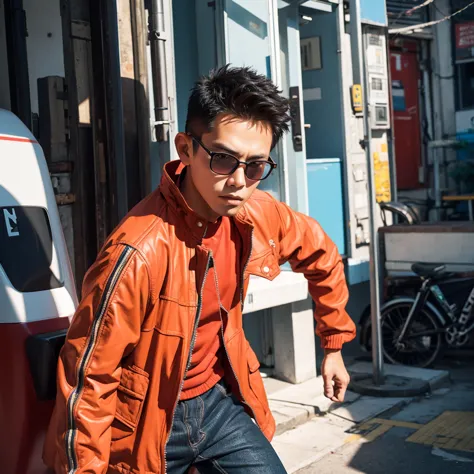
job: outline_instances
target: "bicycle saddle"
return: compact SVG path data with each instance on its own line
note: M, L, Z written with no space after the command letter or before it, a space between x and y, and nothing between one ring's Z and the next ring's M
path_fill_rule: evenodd
M421 277L427 278L431 278L438 277L443 274L446 267L445 265L441 264L414 263L411 268L414 273Z

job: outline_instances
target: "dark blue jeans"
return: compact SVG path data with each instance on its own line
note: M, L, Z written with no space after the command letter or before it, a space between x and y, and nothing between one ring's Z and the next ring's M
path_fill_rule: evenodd
M273 448L258 427L247 414L236 398L229 394L224 384L220 382L212 389L201 396L188 400L179 402L175 412L172 431L166 448L167 474L179 474L186 473L190 466L195 466L200 474L217 473L242 474L286 474L286 471Z

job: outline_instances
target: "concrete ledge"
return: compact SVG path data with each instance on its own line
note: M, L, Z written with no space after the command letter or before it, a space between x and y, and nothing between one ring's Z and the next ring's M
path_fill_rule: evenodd
M276 431L275 435L277 436L302 424L308 421L315 416L315 409L312 407L293 404L269 400L269 404L276 423Z
M442 370L423 369L412 367L398 365L384 364L384 372L386 375L395 376L424 381L428 383L431 391L435 390L450 383L450 375L448 371ZM372 374L372 363L368 362L358 362L348 367L349 373L360 374Z
M266 279L251 275L248 289L244 305L244 314L271 308L306 299L308 295L308 282L302 274L293 273L292 271L282 271L272 282Z
M372 418L380 417L388 411L398 410L410 403L414 399L402 398L380 398L364 396L354 402L346 406L342 406L331 411L331 415L335 416L354 423L361 423Z
M322 377L316 377L300 384L290 384L270 378L264 379L265 387L278 387L275 389L267 392L270 408L274 416L277 427L276 432L277 436L300 425L305 423L316 416L322 416L336 409L351 403L360 398L360 396L352 392L347 391L345 404L337 404L324 397L323 392L323 382Z

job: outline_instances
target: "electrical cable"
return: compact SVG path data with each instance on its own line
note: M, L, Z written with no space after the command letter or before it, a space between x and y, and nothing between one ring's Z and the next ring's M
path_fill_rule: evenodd
M474 6L474 0L472 2L455 12L440 19L417 25L414 25L406 27L391 29L389 30L389 34L409 34L427 27L439 24L445 21L449 20L459 14L471 7Z
M393 20L392 25L393 26L397 24L400 19L404 16L406 16L410 15L417 10L423 8L431 4L436 0L425 0L425 2L419 5L410 8L406 10L399 13L397 17Z

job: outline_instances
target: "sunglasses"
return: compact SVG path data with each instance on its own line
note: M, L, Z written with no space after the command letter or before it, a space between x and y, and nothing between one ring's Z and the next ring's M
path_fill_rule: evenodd
M187 133L197 144L203 148L210 157L210 168L215 174L222 175L232 175L240 165L244 165L244 173L249 180L260 181L266 179L277 166L277 164L270 158L267 160L259 160L247 162L238 160L236 157L228 153L222 152L214 152L210 150L198 139L191 134Z

